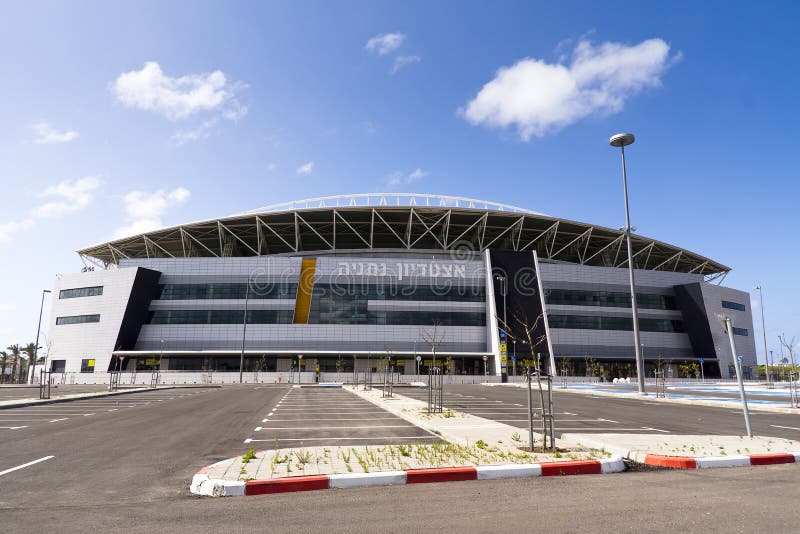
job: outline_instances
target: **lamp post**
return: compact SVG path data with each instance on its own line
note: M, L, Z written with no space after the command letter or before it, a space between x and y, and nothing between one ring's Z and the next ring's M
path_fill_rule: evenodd
M747 435L749 437L753 437L750 421L748 405L743 381L740 357L736 353L732 323L730 317L724 315L721 319L723 323L724 329L728 337L739 389Z
M506 314L507 308L506 304L507 290L507 277L503 275L495 275L495 280L501 281L501 293L503 297L503 320L504 330L508 330L507 318Z
M629 275L630 285L635 354L637 370L638 392L643 395L645 394L644 366L640 348L641 343L639 329L637 303L635 287L635 279L631 238L631 228L629 208L625 155L624 147L633 144L635 138L633 134L629 133L622 133L614 135L610 138L609 142L612 147L618 147L621 149L623 184L625 205L627 246Z
M765 371L768 387L771 385L771 381L769 373L769 364L767 350L767 346L765 326L764 312L763 301L763 295L762 286L758 285L754 287L754 290L758 290L760 298L760 306L762 325L762 334L764 351L765 365Z
M247 319L249 296L250 278L248 277L246 288L245 299L245 304L243 316L243 329L241 349L240 358L240 368L239 379L241 385L243 382L243 370L244 362L245 340L246 335Z
M43 289L42 294L39 318L38 322L36 338L34 349L33 360L29 366L29 372L28 383L33 383L35 367L38 359L39 337L40 336L41 322L43 310L43 306L45 294L51 293L51 290Z

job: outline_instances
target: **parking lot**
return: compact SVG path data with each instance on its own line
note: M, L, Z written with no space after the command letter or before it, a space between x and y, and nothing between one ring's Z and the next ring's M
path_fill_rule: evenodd
M191 389L175 389L149 391L79 400L13 408L0 409L0 437L5 433L15 431L22 431L31 427L56 424L69 424L75 420L80 418L113 416L117 412L144 409L160 403L184 399L217 390L213 388Z
M618 398L580 393L555 387L553 391L556 436L565 433L653 433L737 435L745 434L742 412L733 404L729 407L713 407L655 402L635 396ZM526 389L503 386L451 385L444 387L444 407L493 420L520 428L527 428L527 393ZM800 440L800 414L771 413L751 411L751 423L755 434ZM397 388L397 393L421 400L427 400L427 388ZM533 389L533 407L539 407L539 391ZM539 410L535 410L535 422L541 422Z
M30 398L35 399L39 399L39 386L32 386L4 385L0 387L0 402L7 401L26 399ZM107 384L60 384L51 386L51 397L84 393L105 391L109 388Z
M419 428L342 388L330 387L291 388L255 422L253 430L244 441L259 450L305 446L385 444L440 441L436 435Z

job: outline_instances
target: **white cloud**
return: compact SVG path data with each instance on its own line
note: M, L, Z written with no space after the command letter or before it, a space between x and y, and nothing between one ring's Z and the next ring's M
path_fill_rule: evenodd
M56 199L34 207L19 220L10 221L0 224L0 242L9 242L15 233L26 230L34 226L38 219L55 218L80 211L86 207L93 201L93 191L102 185L102 180L96 176L88 176L74 180L65 180L53 186L48 187L39 195L45 197L55 197Z
M406 35L399 33L388 33L374 36L368 40L365 46L365 49L376 52L380 55L385 55L397 49L404 42Z
M168 209L185 203L190 196L190 191L183 187L178 187L170 191L158 190L153 192L137 191L128 192L123 198L124 209L128 225L115 229L114 234L115 239L146 232L163 227L162 218Z
M200 124L198 127L186 130L179 130L174 133L171 138L172 142L178 146L184 145L184 144L208 138L213 128L217 124L217 119L213 118Z
M103 183L98 176L87 176L72 181L66 180L61 182L54 186L47 187L41 196L54 197L58 199L38 206L32 210L31 215L36 218L47 218L58 217L79 211L89 205L93 198L93 191Z
M394 74L407 65L419 63L421 60L420 56L411 55L409 56L400 56L396 57L392 68L391 73Z
M427 171L417 167L415 170L407 174L400 172L395 172L390 175L387 181L387 185L391 186L406 185L416 182L429 175L431 171Z
M296 173L302 175L307 175L311 173L313 171L314 167L314 161L310 161L298 167Z
M142 69L121 73L113 83L111 88L118 101L126 106L159 113L170 120L184 119L200 111L219 111L225 114L233 113L235 117L243 109L234 97L235 91L242 85L228 80L223 72L218 70L211 73L189 74L178 77L171 77L164 74L158 62L146 62Z
M0 243L10 241L13 235L19 231L27 229L34 225L34 221L31 219L24 219L20 221L11 221L3 223L0 223Z
M62 131L55 130L47 121L42 120L32 124L31 127L36 135L35 144L42 144L66 143L79 137L79 133L75 130L69 129Z
M618 112L623 108L626 99L646 88L661 86L661 77L671 64L680 59L680 54L669 57L670 46L661 39L650 39L633 46L608 42L595 46L586 40L581 40L572 52L571 64L547 63L543 60L526 58L509 67L501 67L496 74L460 112L467 121L475 125L483 124L492 127L516 126L520 137L527 141L533 136L540 137L551 131L560 129L592 114L610 114Z

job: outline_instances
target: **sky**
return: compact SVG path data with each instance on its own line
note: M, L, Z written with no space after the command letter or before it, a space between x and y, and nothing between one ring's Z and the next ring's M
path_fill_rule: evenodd
M800 337L798 207L800 180L797 169L800 72L797 56L800 7L796 2L631 2L614 7L597 2L315 1L141 2L0 2L0 196L3 202L0 217L0 346L34 341L42 288L51 288L57 274L78 272L83 266L76 249L158 227L228 215L275 203L333 194L407 192L463 196L511 204L551 215L617 228L625 225L618 149L607 146L610 134L632 131L638 141L627 150L632 225L643 235L687 248L733 268L723 284L746 291L763 285L768 349L779 353L778 334ZM756 345L763 361L758 302L753 303Z

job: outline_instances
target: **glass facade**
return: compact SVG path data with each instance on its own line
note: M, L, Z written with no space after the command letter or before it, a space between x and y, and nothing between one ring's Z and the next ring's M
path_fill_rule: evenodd
M412 286L361 284L344 285L326 284L315 284L312 293L309 324L361 324L384 325L430 325L434 320L445 326L485 326L485 311L454 312L413 310L395 311L376 311L367 309L369 301L434 301L457 302L484 302L484 287L450 285L446 287L428 286Z
M201 324L243 324L244 310L159 310L149 312L148 324L174 325ZM291 324L293 315L292 310L247 310L247 324Z
M77 324L88 323L96 323L100 321L100 314L94 314L90 315L67 316L57 317L56 324L59 325Z
M88 287L69 289L61 290L59 293L59 299L65 299L81 297L95 296L99 296L103 294L103 286L91 286L93 287Z
M548 315L549 326L552 328L575 329L604 330L623 330L632 331L633 323L632 318L622 317L589 316L567 315ZM640 330L650 332L684 332L683 322L678 320L639 318L639 324Z
M732 330L734 335L744 336L748 336L750 334L749 333L748 329L740 328L733 327Z
M156 299L167 300L201 300L224 299L243 299L247 297L253 299L295 299L297 288L297 283L277 282L279 283L251 284L248 294L247 283L220 283L198 284L171 284L159 285Z
M743 304L741 304L734 302L723 300L721 302L723 308L731 309L739 311L746 311L746 306Z
M545 299L547 304L562 305L591 306L618 307L631 308L630 292L619 292L561 289L545 289ZM677 309L674 297L665 295L637 293L637 303L640 308L647 309L657 309L672 310Z

